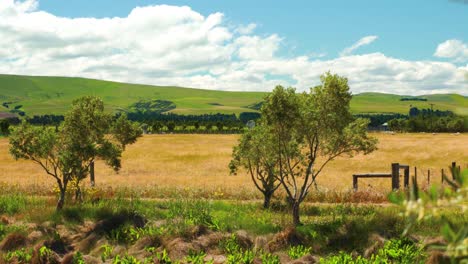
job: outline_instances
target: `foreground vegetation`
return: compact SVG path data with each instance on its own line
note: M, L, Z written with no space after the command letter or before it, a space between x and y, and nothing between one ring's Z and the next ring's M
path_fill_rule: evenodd
M262 210L260 202L232 202L196 199L183 199L158 201L122 198L91 200L65 208L59 212L55 212L54 201L48 198L33 198L18 194L0 195L0 214L2 218L0 225L0 250L4 264L15 260L19 263L59 263L53 261L62 260L66 263L172 263L178 261L185 263L218 263L222 260L228 263L251 263L255 260L270 263L287 262L297 258L307 261L319 261L323 263L380 263L384 262L405 263L422 263L431 255L437 258L437 253L427 252L429 245L440 243L438 236L441 220L436 218L424 224L416 225L414 234L408 238L400 237L407 223L399 214L399 208L393 206L353 205L349 204L335 205L321 205L305 204L302 209L304 225L291 229L286 203L278 201L268 210ZM453 210L443 213L455 224L467 223L467 216L460 211Z

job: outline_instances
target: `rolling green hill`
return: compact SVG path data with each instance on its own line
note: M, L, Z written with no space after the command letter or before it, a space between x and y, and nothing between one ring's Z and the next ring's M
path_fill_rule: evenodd
M351 104L352 111L358 113L379 113L383 112L402 113L407 114L409 110L410 106L421 108L430 108L433 103L433 109L445 110L449 110L459 115L468 116L468 97L457 94L440 94L417 96L417 98L424 98L428 101L400 101L401 98L409 97L399 95L379 93L361 93L353 97Z
M0 105L0 112L8 112L15 108L29 115L40 114L60 114L66 112L73 99L86 95L100 96L105 101L108 111L127 110L138 102L153 100L164 100L173 102L176 107L170 111L181 114L226 113L236 113L251 111L247 106L260 102L267 93L259 92L237 92L217 91L178 87L156 86L122 83L82 78L21 76L13 75L0 75ZM430 103L434 103L434 109L451 110L458 114L468 116L468 98L460 95L453 94L433 95L421 96L429 101L399 101L404 96L376 93L362 93L354 96L351 105L353 112L360 113L379 113L384 112L407 113L410 105L422 108L430 108Z

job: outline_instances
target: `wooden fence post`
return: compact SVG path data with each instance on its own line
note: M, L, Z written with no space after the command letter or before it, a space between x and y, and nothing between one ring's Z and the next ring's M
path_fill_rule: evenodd
M357 191L358 189L358 177L355 175L353 175L353 187L354 191Z
M409 186L409 173L410 175L409 164L408 166L404 168L404 188L408 188Z
M393 163L391 164L392 178L392 190L394 190L394 191L399 189L399 163Z
M90 164L89 171L90 169L90 181L91 187L94 187L95 185L95 179L94 166L94 162L93 160Z
M415 182L417 185L417 167L414 167L414 174Z
M443 178L444 174L444 169L441 169L441 182L443 185L444 181L444 176Z
M452 171L452 177L454 181L455 179L455 171L457 167L456 162L452 162L451 173Z
M427 180L428 187L430 184L430 169L428 169Z

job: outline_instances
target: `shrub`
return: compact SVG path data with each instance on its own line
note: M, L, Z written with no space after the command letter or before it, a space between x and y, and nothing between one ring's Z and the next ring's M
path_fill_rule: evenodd
M376 255L372 255L369 259L363 258L362 256L354 257L350 254L340 251L338 255L330 256L326 258L321 258L320 261L321 264L354 264L389 263L424 263L425 256L422 248L414 244L411 240L405 238L403 239L394 239L390 240L385 243L383 248L380 249Z
M232 234L231 236L220 241L219 247L227 254L227 263L233 263L231 264L237 263L241 263L248 264L253 263L255 257L255 253L252 250L248 249L243 249L238 243L238 242L237 238L235 234Z
M186 226L201 225L217 230L219 229L219 223L213 218L212 213L212 208L210 204L206 201L194 200L185 200L183 201L177 201L169 203L169 213L167 217L169 219L182 219L182 223Z
M227 263L230 264L236 264L240 263L245 264L249 264L253 263L255 256L254 252L251 250L244 250L246 251L240 250L242 251L235 252L227 256Z
M166 250L165 249L161 252L156 252L155 257L159 262L159 263L164 264L171 264L172 262L172 261L169 256Z
M140 264L140 260L139 262L135 257L127 255L123 256L123 257L119 255L115 256L112 262L114 264Z
M5 225L1 223L0 224L0 241L2 241L7 235L12 237L8 238L13 240L16 236L16 238L21 237L26 241L25 233L25 226L21 225ZM7 243L4 241L3 244L4 250ZM17 245L16 245L14 241L12 246L19 246Z
M238 245L236 236L234 235L236 234L232 234L231 236L220 241L219 246L224 252L228 254L232 254L238 252L242 250L242 248Z
M383 248L379 250L378 255L384 259L387 259L392 262L397 263L414 263L421 262L421 259L424 255L422 248L417 246L410 240L406 238L401 239L392 239L386 242Z
M125 225L115 229L111 230L109 234L108 235L109 240L114 241L118 243L124 244L128 244L136 242L137 240L141 238L141 234L139 230L130 225Z
M16 263L23 264L30 263L32 258L32 251L31 249L27 250L24 248L21 249L13 251L10 251L5 254L4 259L7 263Z
M344 252L339 252L339 254L334 256L332 256L325 258L321 258L319 263L322 264L366 264L371 263L369 260L365 259L360 256L355 259L353 258L351 254L348 254Z
M467 254L468 228L465 221L458 224L448 217L447 212L460 212L464 213L466 209L466 201L468 197L468 168L462 171L456 167L449 167L452 175L451 180L447 175L443 174L443 179L449 186L433 186L428 190L423 190L419 188L415 177L412 178L413 183L407 198L403 195L393 194L389 197L391 201L400 205L404 211L405 217L408 223L404 233L407 234L417 224L426 224L434 219L440 219L442 223L441 226L441 234L444 238L447 244L442 247L446 255L450 257L453 263L461 259L466 258ZM443 210L449 208L451 210Z
M43 260L47 261L52 258L53 255L53 251L47 247L45 246L43 246L39 248L39 256L41 260Z
M302 257L308 254L310 254L311 250L311 248L310 247L306 247L302 245L297 245L299 246L293 246L289 248L288 252L287 252L289 257L292 259L297 259Z
M4 195L0 196L0 214L5 214L12 215L17 213L26 208L26 203L27 205L26 199L23 195L17 194L12 194L10 195Z
M204 258L206 257L206 253L202 251L198 252L194 251L190 251L188 256L185 259L187 263L198 264L205 264Z
M75 264L85 264L85 262L83 258L83 254L82 253L78 251L79 252L76 252L73 256L73 258L72 263Z
M280 261L279 256L271 254L272 253L263 253L265 254L261 254L260 259L261 259L261 263L266 264L280 264Z
M104 251L101 254L101 258L102 262L104 262L111 257L112 253L114 249L111 245L104 245L100 247Z

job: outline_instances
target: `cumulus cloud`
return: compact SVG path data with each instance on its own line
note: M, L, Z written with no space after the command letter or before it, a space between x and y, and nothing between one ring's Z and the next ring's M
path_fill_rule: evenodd
M251 23L245 26L242 25L237 28L236 31L238 33L242 35L248 35L253 33L257 26L255 23Z
M204 16L186 6L155 5L135 8L126 17L102 18L73 18L61 17L39 10L37 1L31 0L21 2L10 0L0 0L0 73L39 75L77 76L127 82L160 85L173 85L211 89L232 90L269 91L276 85L294 86L303 91L318 83L320 74L331 71L348 77L353 93L372 91L407 94L417 94L447 92L468 93L468 84L466 78L468 67L460 67L451 62L423 61L411 61L390 57L382 53L351 55L352 51L375 40L376 36L365 37L349 48L345 49L346 56L330 59L314 55L280 56L279 51L285 45L282 37L276 34L266 35L255 35L255 24L232 26L226 24L223 13L215 13Z
M439 44L434 54L434 56L442 58L448 58L453 59L457 62L461 62L468 61L468 45L459 40L455 39L451 39Z
M367 36L362 38L355 43L351 46L344 49L340 54L340 56L345 56L349 55L354 51L360 47L366 45L367 45L377 40L378 36L370 35L372 36Z

